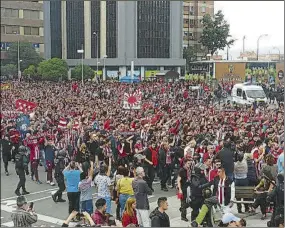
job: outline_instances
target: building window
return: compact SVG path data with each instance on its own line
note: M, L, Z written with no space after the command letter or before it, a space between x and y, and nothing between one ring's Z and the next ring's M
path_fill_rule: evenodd
M190 11L190 15L194 15L194 6L190 6L190 10L188 11Z
M18 18L19 16L19 10L15 9L7 8L1 8L1 17L13 17Z
M51 1L50 4L50 22L51 42L51 58L58 57L58 58L62 58L62 43L61 22L61 1Z
M106 53L108 58L116 58L117 56L117 47L116 43L117 37L117 19L116 21L117 15L117 2L115 1L107 1L106 4L107 4L106 9L107 24L106 25L106 36L107 38L106 43L107 41Z
M34 35L38 36L39 34L39 28L37 27L24 27L24 35Z
M1 34L5 34L5 26L3 25L1 25Z
M206 7L204 6L201 7L201 12L204 13L206 13Z
M91 18L91 58L97 58L97 52L100 58L100 13L101 9L100 5L100 1L91 1L91 13L92 11ZM93 34L94 32L98 35ZM98 48L97 45L97 40L98 42Z
M137 44L137 58L169 58L170 54L170 1L137 1L137 13L138 17L137 24L137 37L139 37ZM144 12L150 12L147 14Z
M23 15L24 19L29 19L36 20L40 18L40 12L35 10L23 10Z
M18 26L13 26L7 25L6 28L6 34L19 34L20 32L20 27Z

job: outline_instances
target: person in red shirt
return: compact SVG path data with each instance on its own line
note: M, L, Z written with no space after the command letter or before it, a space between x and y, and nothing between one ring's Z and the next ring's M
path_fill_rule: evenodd
M25 146L27 146L30 150L30 154L31 172L31 177L34 182L34 176L35 178L36 183L41 184L43 183L39 180L38 169L40 152L38 143L38 139L35 131L33 135L27 134L27 137L24 142Z
M218 170L221 166L221 161L219 159L215 159L215 160L213 164L212 169L209 170L208 176L208 180L209 182L213 180L218 174Z
M138 222L136 212L136 200L133 198L129 198L126 202L125 211L123 212L122 219L122 225L123 227L134 226L138 227Z
M155 169L157 168L158 164L158 150L157 146L155 142L152 142L150 146L145 150L145 158L144 167L145 173L147 177L147 183L151 190L153 191L153 187L152 186L155 176Z
M262 142L259 140L258 140L255 145L255 146L251 152L251 154L252 154L255 165L257 177L258 175L258 178L261 170L261 168L264 158L265 152L265 148L263 146Z

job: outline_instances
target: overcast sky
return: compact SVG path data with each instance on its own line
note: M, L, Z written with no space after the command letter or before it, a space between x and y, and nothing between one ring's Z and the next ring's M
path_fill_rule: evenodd
M234 39L238 39L235 44L230 50L230 54L236 57L242 49L242 44L243 36L246 35L245 46L245 50L256 51L258 37L262 34L268 34L268 37L265 37L260 40L260 54L271 52L272 53L278 53L278 50L272 50L272 46L276 46L280 49L281 53L284 53L284 1L215 1L215 12L222 10L225 16L225 19L230 23L230 32Z

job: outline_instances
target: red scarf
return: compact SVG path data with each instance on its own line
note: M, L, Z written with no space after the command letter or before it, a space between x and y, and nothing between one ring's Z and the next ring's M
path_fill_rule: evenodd
M150 150L152 154L152 160L153 166L157 166L158 164L158 160L157 156L158 150L156 149L151 148L153 147L149 147Z

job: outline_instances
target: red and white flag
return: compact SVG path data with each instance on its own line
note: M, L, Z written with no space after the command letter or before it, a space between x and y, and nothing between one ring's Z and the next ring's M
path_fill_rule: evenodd
M33 111L37 106L37 104L36 103L21 99L17 99L19 100L16 100L15 105L17 111L21 111L25 113L29 113L33 112Z
M66 129L67 127L67 120L64 118L62 117L59 119L58 128L62 129Z

